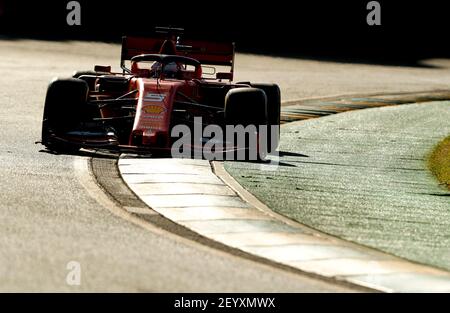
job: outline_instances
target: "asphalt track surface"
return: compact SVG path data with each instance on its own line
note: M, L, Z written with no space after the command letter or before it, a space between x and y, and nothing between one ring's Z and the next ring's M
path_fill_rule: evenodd
M118 65L120 47L116 45L92 43L0 40L0 86L2 139L0 146L0 291L254 291L355 291L349 287L340 286L234 256L170 234L155 227L140 227L113 214L109 202L96 186L86 166L87 157L48 154L40 151L41 147L33 142L39 139L43 104L47 84L55 76L68 77L73 70L92 68L93 63ZM316 96L367 91L439 89L450 83L450 76L441 68L407 68L375 67L368 65L336 64L243 55L237 55L238 80L275 81L281 84L286 100ZM81 286L66 285L67 264L70 260L81 263ZM386 78L383 82L377 77L369 77L374 83L373 87L365 74L373 71ZM346 73L346 69L353 74L333 85L334 81ZM267 61L272 64L273 69L266 72ZM430 61L447 66L448 62Z

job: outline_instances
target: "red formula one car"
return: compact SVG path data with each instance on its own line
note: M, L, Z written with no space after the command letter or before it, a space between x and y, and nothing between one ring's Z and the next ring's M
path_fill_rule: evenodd
M265 147L265 152L274 151L278 145L280 117L280 89L274 84L232 83L234 64L234 43L216 43L190 40L182 41L179 36L181 30L167 29L163 38L123 38L121 58L122 73L113 73L110 66L95 66L95 71L76 72L71 79L56 79L50 83L46 96L42 129L42 144L52 151L60 153L74 152L82 148L89 148L139 152L156 154L173 151L173 146L188 130L194 135L190 140L190 145L181 147L185 150L203 149L213 132L203 132L208 125L215 125L225 131L227 125L272 125L263 140L258 136L257 153ZM250 149L248 142L244 147L233 140L231 146L223 144L231 139L216 140L212 151ZM258 127L255 135L260 136L262 127ZM200 131L195 131L195 127L200 127Z

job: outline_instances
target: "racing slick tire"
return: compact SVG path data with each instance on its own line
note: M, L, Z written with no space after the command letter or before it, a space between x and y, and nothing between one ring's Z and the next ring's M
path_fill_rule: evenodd
M98 76L103 74L95 71L90 70L86 70L84 71L75 71L73 74L72 78L80 78L78 77L88 75L91 76Z
M108 72L99 71L89 70L86 70L82 71L77 71L73 72L72 78L79 78L82 76L96 76L109 75L112 73Z
M88 109L87 104L88 86L85 81L75 78L57 79L51 82L47 90L43 116L42 133L42 142L47 148L56 152L75 152L78 148L55 139L49 135L53 134L57 137L62 134L78 126L80 122L86 119Z
M97 79L100 76L106 75L110 75L110 73L105 72L101 72L90 70L86 70L82 71L75 71L73 74L72 78L78 78L83 80L87 82L88 85L90 90L94 90Z
M245 127L252 125L256 126L258 137L259 135L259 125L267 125L268 120L267 111L267 97L263 90L250 87L243 87L229 90L225 98L225 124L234 126L241 125ZM247 152L245 156L245 160L255 160L254 156L256 152L257 161L265 159L267 152L267 148L257 143L256 145L252 144L243 147L237 146L238 149L246 149Z
M275 152L279 145L280 135L280 124L281 102L281 94L279 86L275 84L251 84L252 87L257 88L263 90L266 95L267 99L268 132L267 136L268 142L267 140L268 153L270 154ZM273 131L273 128L277 129L277 133L272 135Z

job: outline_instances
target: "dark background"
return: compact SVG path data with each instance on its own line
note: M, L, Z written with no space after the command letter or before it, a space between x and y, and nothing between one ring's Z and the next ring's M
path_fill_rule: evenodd
M238 1L198 0L180 1L130 0L126 1L80 0L82 26L67 26L66 21L68 0L50 1L34 1L0 0L0 35L58 40L79 39L88 40L119 41L122 35L134 35L151 36L155 26L176 26L185 28L185 36L213 40L231 40L236 42L238 51L306 57L372 60L383 62L414 62L422 58L435 57L450 57L449 40L449 22L450 12L444 2L431 0L418 2L399 0L380 0L382 26L368 26L366 22L368 0L318 1Z

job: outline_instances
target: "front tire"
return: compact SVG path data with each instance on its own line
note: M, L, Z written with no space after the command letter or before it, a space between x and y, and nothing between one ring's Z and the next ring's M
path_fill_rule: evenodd
M267 110L267 98L263 90L249 87L243 87L229 90L225 98L225 124L235 126L241 125L245 128L252 126L256 127L256 136L257 142L250 142L246 143L246 146L240 146L238 141L237 144L237 149L246 149L245 160L258 160L264 159L267 153L264 145L259 145L259 129L261 125L266 125L268 121ZM256 154L256 159L254 157Z
M42 143L48 148L52 150L72 150L68 146L52 140L52 135L57 136L75 128L83 121L87 119L88 113L87 100L88 90L88 86L86 82L82 80L74 78L68 79L57 79L51 82L48 88L44 107L42 129Z

